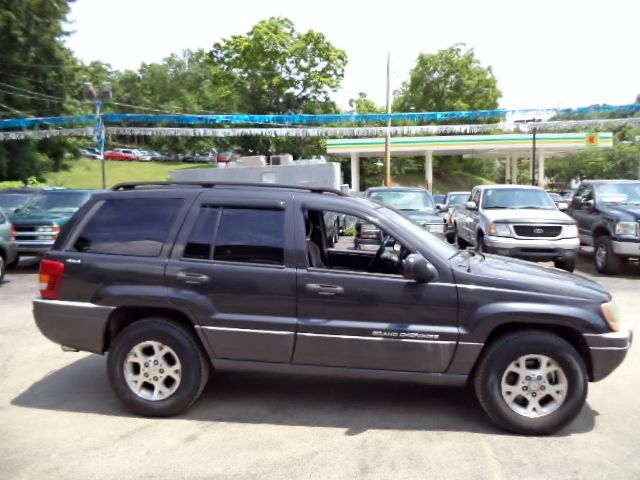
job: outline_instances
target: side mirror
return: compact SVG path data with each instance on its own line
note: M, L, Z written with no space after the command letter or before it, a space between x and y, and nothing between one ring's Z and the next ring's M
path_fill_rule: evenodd
M468 210L477 210L478 208L477 204L476 203L472 201L469 201L465 203L465 208Z
M13 210L13 213L16 214L21 212L23 210L20 208L15 208L17 209Z
M593 200L589 200L587 201L582 201L580 204L580 209L590 211L592 211L594 207L594 202Z
M444 204L436 204L436 211L439 212L443 212L447 211L447 206Z
M557 204L557 208L561 211L565 211L569 208L567 203L565 202L560 202Z
M438 273L434 266L427 261L421 254L409 254L403 262L403 275L406 279L415 281L417 283L427 283L438 279Z

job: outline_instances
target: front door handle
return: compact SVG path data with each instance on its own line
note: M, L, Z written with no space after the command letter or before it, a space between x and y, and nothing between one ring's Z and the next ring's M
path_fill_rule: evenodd
M176 276L177 279L183 281L188 284L201 284L206 283L210 280L208 275L190 272L179 272Z
M320 284L307 284L306 287L307 292L325 296L329 296L344 295L344 288L340 286Z

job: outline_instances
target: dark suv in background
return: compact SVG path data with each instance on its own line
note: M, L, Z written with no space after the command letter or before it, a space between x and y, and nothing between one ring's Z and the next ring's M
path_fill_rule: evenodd
M35 321L43 334L66 349L108 354L107 375L118 398L135 413L152 416L175 415L190 406L204 390L211 369L256 371L411 381L435 385L461 386L471 383L484 410L500 427L524 434L549 434L570 422L584 407L588 382L604 379L622 362L631 343L631 332L621 327L610 295L596 283L571 274L514 259L460 250L437 238L396 211L368 199L351 197L335 190L271 185L160 182L156 184L122 184L110 192L97 193L72 219L40 266L41 298L34 300ZM364 221L380 230L382 241L374 252L327 244L326 219L342 215L352 224Z
M35 194L26 205L13 213L11 220L14 226L18 245L18 255L41 256L49 250L62 230L73 215L83 204L89 200L94 191L90 190L58 189L43 189Z
M581 245L593 246L595 251L594 256L595 266L600 273L609 274L614 274L619 272L624 261L631 258L640 258L640 180L583 180L572 198L569 213L576 222Z

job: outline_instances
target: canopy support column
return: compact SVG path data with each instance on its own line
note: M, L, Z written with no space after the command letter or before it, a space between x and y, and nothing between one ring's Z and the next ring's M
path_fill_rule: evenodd
M433 151L425 151L425 179L427 188L431 193L433 186Z
M355 192L360 192L360 163L359 154L356 152L351 152L351 190Z
M541 149L538 152L538 185L542 188L544 188L545 184L545 158L544 151L545 150Z
M518 184L518 163L519 159L517 155L515 153L512 157L511 165L512 169L511 176L511 183L514 184Z
M513 183L511 177L511 158L512 157L508 156L505 159L505 183L508 184Z

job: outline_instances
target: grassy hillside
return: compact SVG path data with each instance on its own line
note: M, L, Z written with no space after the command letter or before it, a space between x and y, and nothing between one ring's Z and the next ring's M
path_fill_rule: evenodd
M138 181L169 180L171 171L187 168L203 167L204 163L196 165L174 162L138 162L106 161L106 169L107 187L126 181ZM46 175L46 186L59 186L71 188L101 188L102 183L101 162L82 158L74 161L69 171L52 172ZM21 182L2 182L0 187L21 186Z
M489 184L496 183L491 180L473 175L465 172L455 171L442 175L434 174L433 189L433 193L445 193L449 191L469 191L475 186L481 184ZM395 185L412 186L425 186L426 184L423 172L411 173L405 175L392 177L392 183Z

